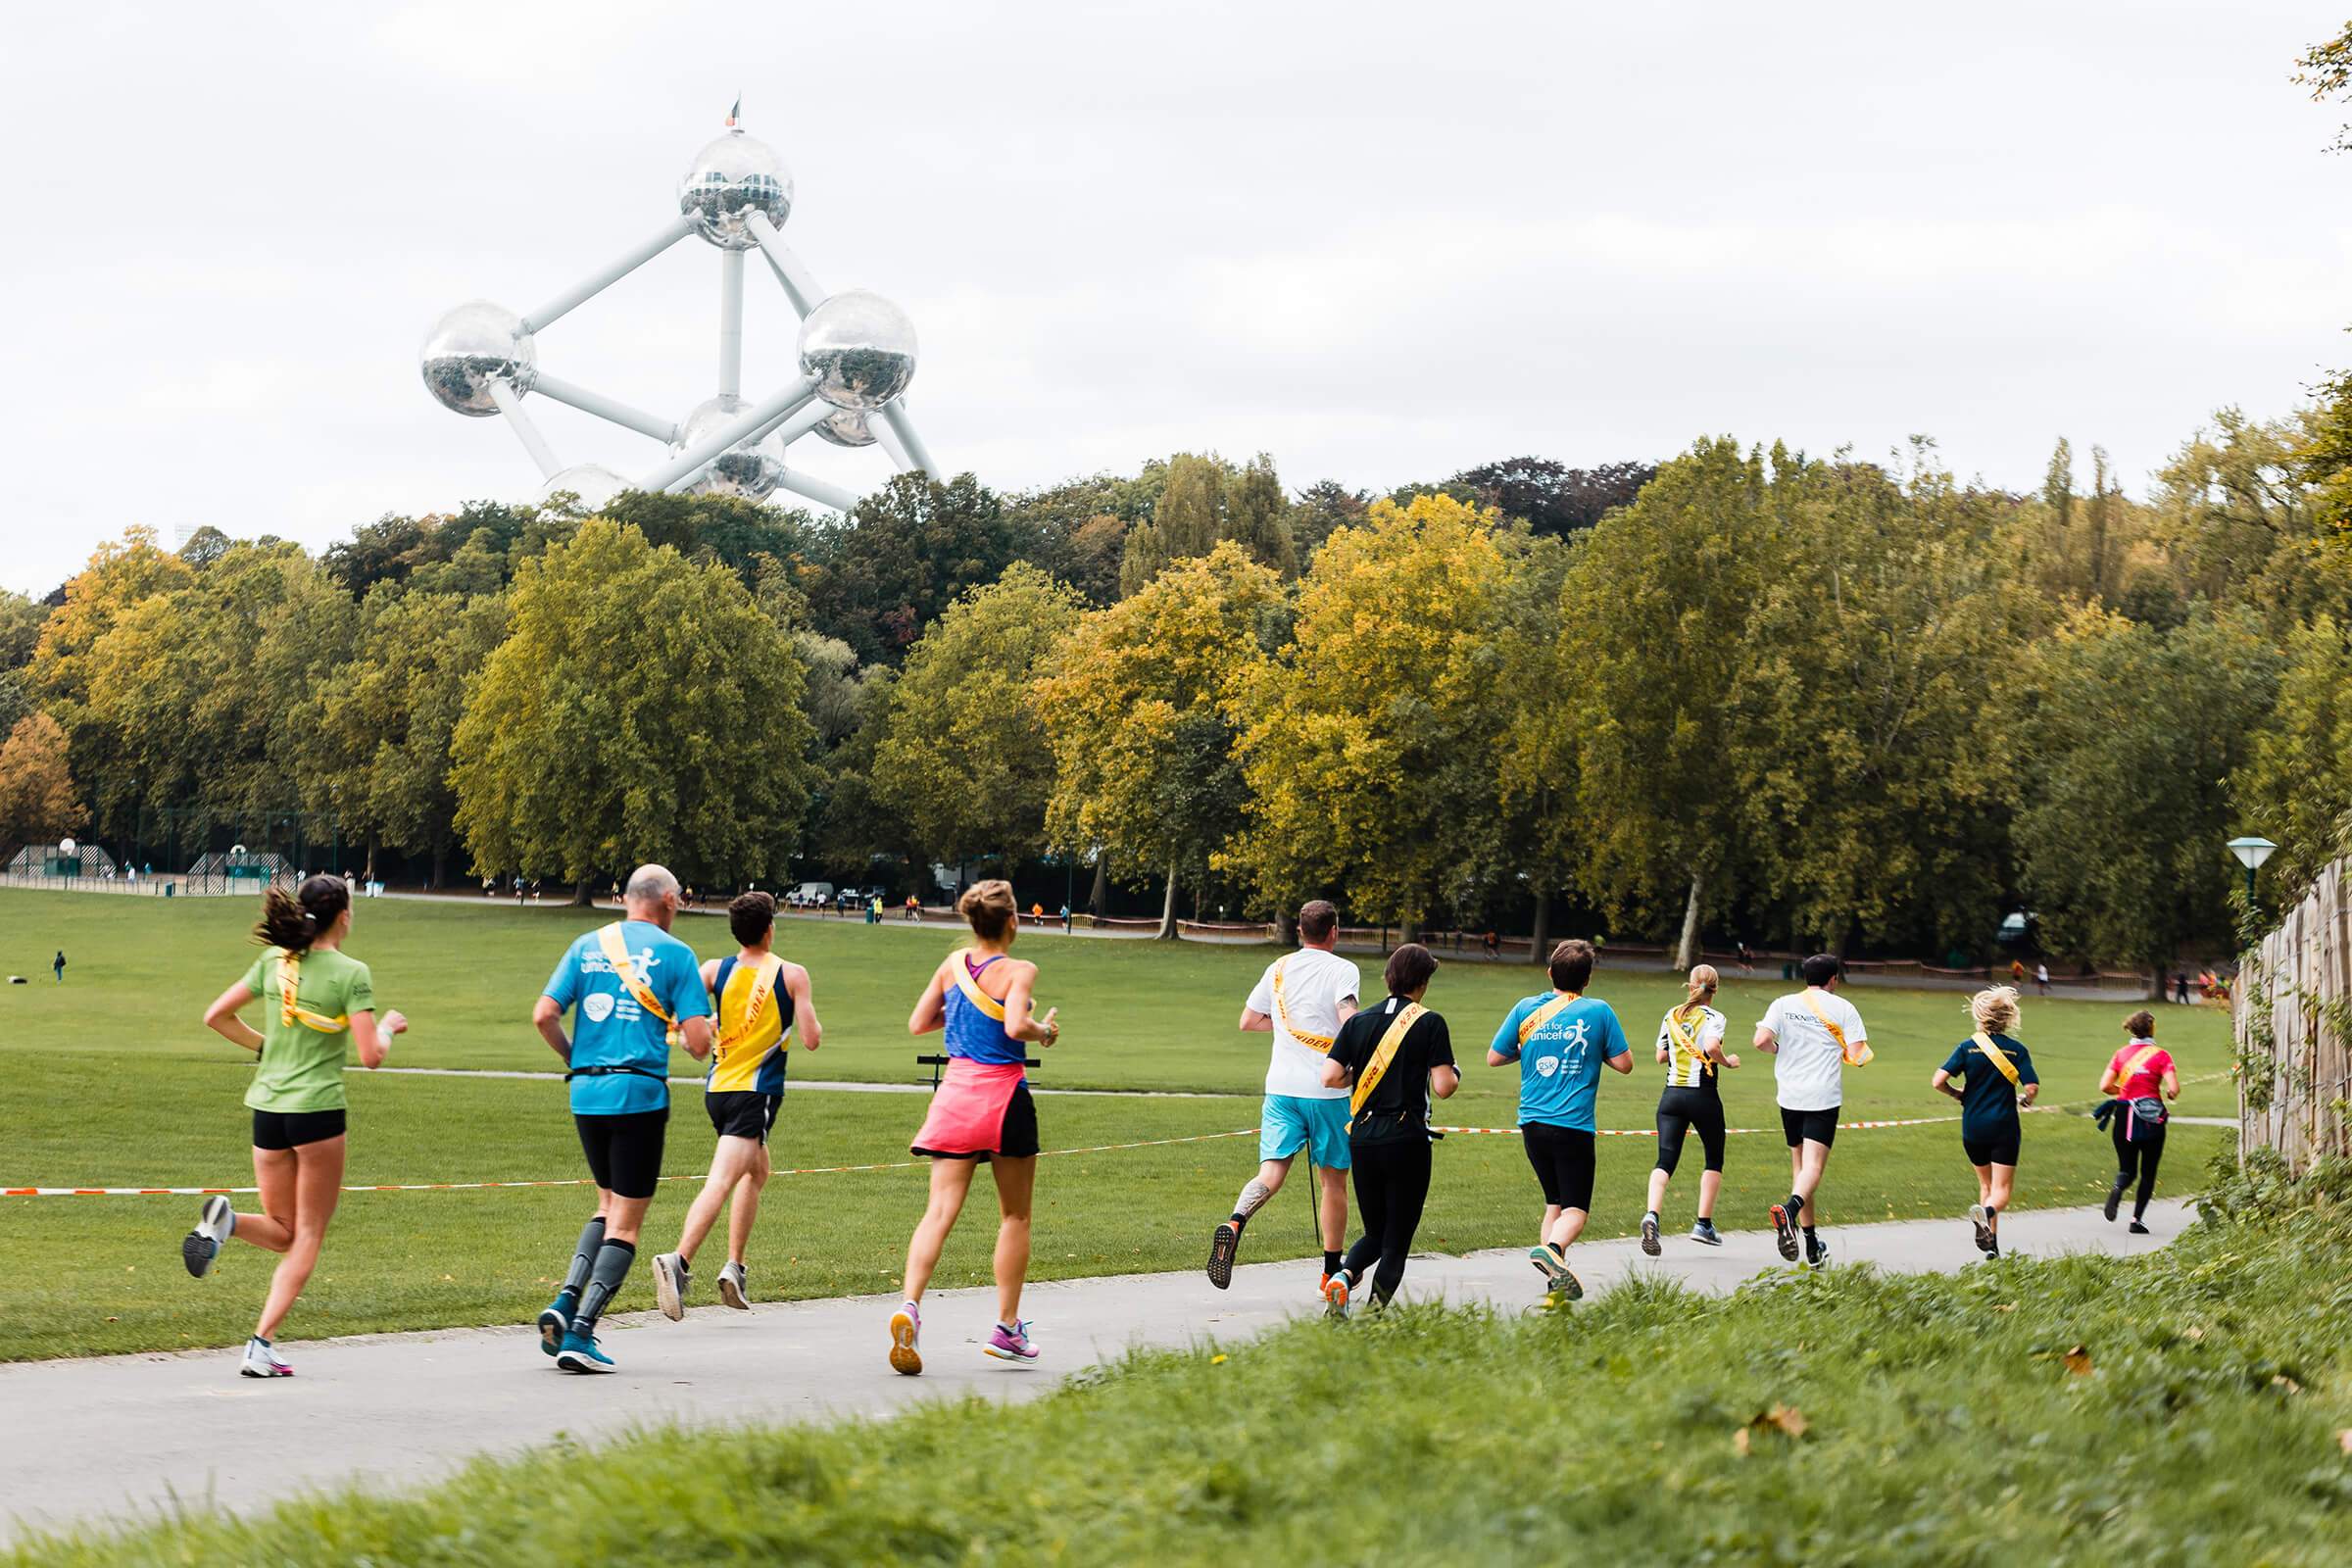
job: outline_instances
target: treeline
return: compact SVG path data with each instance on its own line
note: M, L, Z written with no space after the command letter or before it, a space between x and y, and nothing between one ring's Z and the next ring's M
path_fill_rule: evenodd
M317 558L286 542L201 535L175 554L134 529L44 604L0 598L0 842L84 825L107 843L149 832L158 813L234 824L296 807L433 876L514 874L582 885L653 857L707 888L818 876L1076 861L1103 888L1150 886L1163 909L1275 913L1322 891L1367 924L1564 928L1981 957L2005 911L2030 907L2054 954L2144 962L2230 940L2232 873L2221 844L2240 828L2277 837L2289 882L2329 855L2352 797L2340 763L2352 735L2352 552L2343 541L2342 399L2285 422L2219 415L2132 500L2094 451L2085 480L2063 442L2035 494L1958 483L1925 444L1886 465L1705 439L1668 464L1582 471L1517 459L1377 498L1329 482L1290 492L1272 464L1190 456L1020 495L903 475L838 522L718 498L626 495L593 518L569 509L477 505L444 517L380 519Z

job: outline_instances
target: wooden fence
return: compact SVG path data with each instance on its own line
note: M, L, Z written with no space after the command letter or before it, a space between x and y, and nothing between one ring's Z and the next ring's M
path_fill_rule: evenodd
M2236 1068L2239 1087L2241 1156L2261 1148L2275 1151L2299 1174L2320 1157L2352 1153L2352 860L2328 865L2307 897L2243 959L2235 1004Z

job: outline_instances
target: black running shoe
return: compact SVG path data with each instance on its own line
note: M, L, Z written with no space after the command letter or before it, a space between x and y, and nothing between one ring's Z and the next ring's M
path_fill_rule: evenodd
M1777 1249L1784 1260L1794 1262L1798 1257L1798 1228L1794 1217L1782 1205L1776 1203L1769 1208L1770 1218L1774 1229Z
M1220 1290L1229 1289L1241 1232L1228 1220L1219 1224L1214 1230L1206 1267L1207 1276L1212 1286Z
M1826 1266L1830 1258L1830 1250L1814 1236L1806 1236L1804 1240L1805 1244L1806 1262L1809 1267L1817 1270Z
M2117 1218L2125 1184L2119 1179L2108 1191L2103 1206L2104 1219L2111 1223Z
M2130 1224L2129 1233L2132 1235L2151 1235L2149 1228L2141 1221L2135 1218Z
M1661 1254L1659 1219L1654 1213L1645 1213L1641 1224L1641 1248L1644 1254L1653 1257Z

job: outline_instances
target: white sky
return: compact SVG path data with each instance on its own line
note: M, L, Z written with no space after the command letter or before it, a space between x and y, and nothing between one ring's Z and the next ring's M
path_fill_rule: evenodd
M2283 414L2329 368L2349 362L2352 161L2324 153L2339 117L2289 83L2293 57L2341 22L2335 10L2272 4L1676 5L1125 4L707 4L117 5L13 8L0 69L0 204L14 215L0 267L12 372L0 384L0 584L45 592L125 523L279 533L320 546L375 515L532 492L537 474L497 419L461 420L427 399L414 358L424 329L446 306L480 295L524 311L648 233L674 210L675 180L740 90L750 130L780 148L799 184L787 236L830 288L874 287L911 312L924 349L911 402L940 460L1008 489L1193 448L1274 453L1294 488L1322 476L1383 487L1523 452L1580 465L1668 455L1706 431L1876 453L1930 431L1955 469L2018 488L2036 484L2054 436L2107 445L2132 488L2218 405ZM717 261L691 239L541 336L543 367L641 406L679 413L713 387ZM791 374L793 323L779 292L753 264L745 389L756 396ZM648 469L652 443L532 399L563 458ZM803 445L796 462L858 488L886 472L881 458Z

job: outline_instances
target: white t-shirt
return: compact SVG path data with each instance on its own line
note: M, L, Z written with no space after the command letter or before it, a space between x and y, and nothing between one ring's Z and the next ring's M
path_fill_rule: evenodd
M1339 1003L1359 996L1360 977L1356 964L1321 949L1303 948L1271 963L1246 1003L1249 1009L1274 1018L1274 1044L1264 1087L1265 1094L1309 1099L1347 1099L1348 1089L1326 1087L1321 1078L1325 1053L1298 1042L1285 1025L1286 1018L1305 1032L1335 1039L1340 1027ZM1277 1007L1274 993L1276 970L1283 976L1281 1006Z
M1836 1109L1842 1104L1842 1051L1808 1004L1808 996L1844 1033L1848 1046L1866 1039L1862 1017L1850 1004L1833 993L1815 991L1783 996L1772 1003L1761 1024L1778 1039L1776 1081L1778 1105L1788 1109L1812 1111Z

